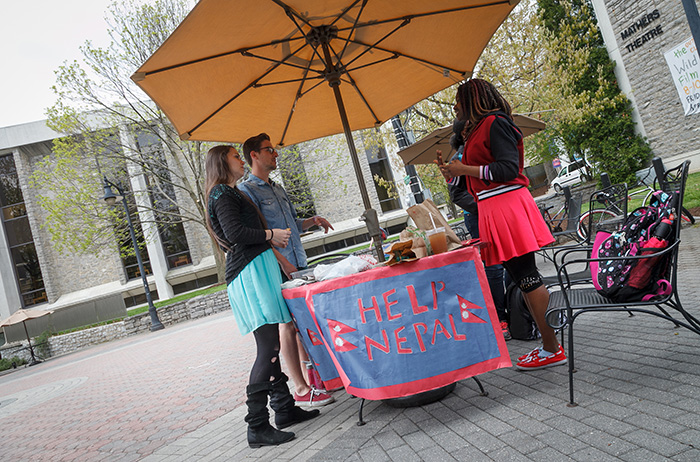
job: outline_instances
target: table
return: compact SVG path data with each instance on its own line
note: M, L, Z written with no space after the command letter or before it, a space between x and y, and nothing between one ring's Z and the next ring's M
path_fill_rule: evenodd
M283 290L283 294L307 350L328 388L343 385L349 393L362 398L377 400L405 397L441 387L494 369L512 366L478 251L474 246L465 248L388 267L380 267L357 274Z

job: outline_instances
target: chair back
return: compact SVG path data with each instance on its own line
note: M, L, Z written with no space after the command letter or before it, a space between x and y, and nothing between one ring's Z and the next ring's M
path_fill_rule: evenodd
M687 160L679 165L665 171L661 177L659 177L659 185L662 190L667 193L673 193L677 192L679 196L676 217L675 237L678 239L680 234L681 225L681 211L683 206L683 202L686 183L689 172L690 160Z
M578 232L578 226L581 215L582 197L579 193L579 195L569 197L568 208L567 223L566 232Z
M623 223L627 215L628 207L628 188L626 183L620 183L605 187L592 193L589 199L589 211L599 211L595 213L588 213L587 218L583 224L585 226L586 242L588 244L592 243L596 233L600 230L612 231Z

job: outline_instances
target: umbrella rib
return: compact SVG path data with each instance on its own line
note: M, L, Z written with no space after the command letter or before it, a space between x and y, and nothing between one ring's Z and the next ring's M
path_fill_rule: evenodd
M304 36L300 37L292 37L284 39L275 40L262 44L234 50L213 55L168 66L150 71L140 72L135 73L132 79L137 80L143 80L145 77L157 74L163 72L195 64L236 54L241 54L243 55L250 52L250 50L254 50L274 46L285 43L289 43L301 40L307 40Z
M282 8L290 19L297 25L298 29L303 33L301 29L294 18L296 18L301 21L308 26L313 27L308 20L307 20L288 5L280 0L271 0L276 4Z
M300 82L308 81L313 80L319 80L322 84L325 80L324 76L320 75L322 76L312 77L308 78L304 77L293 79L275 81L263 83L257 83L252 85L253 88L260 88L264 87L284 84Z
M356 91L375 120L375 124L379 124L382 122L378 118L375 112L367 100L362 92L358 87L355 81L350 74L346 72L347 77L350 79L350 84Z
M249 57L271 62L281 65L287 66L295 68L302 70L308 70L316 73L322 76L322 71L311 69L307 67L299 65L286 62L290 57L295 55L297 53L291 53L289 56L285 57L283 61L279 61L279 60L262 56L257 55L247 52L242 52L242 55ZM303 46L297 50L297 52L304 48Z
M351 37L354 32L357 25L366 5L368 0L364 0L362 5L356 17L352 27L349 29L348 37ZM360 1L358 0L344 10L341 14L337 16L335 21L330 25L335 25L337 21L339 21L341 17L357 4ZM350 42L346 41L344 46L339 55L340 60L344 55L348 46Z
M385 40L399 30L408 24L409 24L410 20L405 20L395 28L379 39L372 45L366 45L356 40L351 40L350 35L345 39L346 43L345 47L347 47L347 44L351 42L357 44L361 44L367 48L360 53L354 58L345 65L350 66L351 64L359 59L367 53L374 49L381 50L377 45ZM338 57L339 61L341 59Z
M379 20L374 20L364 23L347 27L339 30L339 32L364 27L369 27L399 21L410 21L413 19L442 14L453 13L455 12L500 5L506 3L511 3L513 0L502 0L480 5L474 5L454 8L430 12L413 14L389 19Z
M452 72L458 73L462 75L467 75L468 71L457 69L439 64L431 61L406 54L401 52L367 44L356 40L351 40L356 44L371 48L401 57L409 59L429 65L438 68L445 69Z
M302 95L302 91L301 91L306 80L305 79L307 74L310 69L311 62L309 62L305 73L300 83L292 105L287 118L284 129L279 142L280 145L284 145L284 141L287 132L291 123L291 120L295 111L297 103Z
M395 54L392 56L375 61L370 63L364 64L354 68L350 69L346 69L346 72L354 71L385 62L393 60L398 58L399 56Z
M266 76L293 56L307 44L290 53L280 61L270 68L265 72L235 95L206 117L201 120L196 126L185 132L190 135L225 107L249 89L257 86L258 82Z

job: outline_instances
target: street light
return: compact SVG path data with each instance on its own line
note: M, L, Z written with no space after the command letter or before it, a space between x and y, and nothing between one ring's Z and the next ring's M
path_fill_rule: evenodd
M151 324L150 331L163 330L164 326L159 319L156 309L153 303L148 283L135 233L134 227L131 219L127 201L123 190L117 185L108 181L106 177L103 177L104 196L103 199L108 206L113 206L117 200L121 199L124 207L129 228L131 238L133 245L149 308L149 312L151 320ZM117 190L120 195L115 195L111 188L113 185Z

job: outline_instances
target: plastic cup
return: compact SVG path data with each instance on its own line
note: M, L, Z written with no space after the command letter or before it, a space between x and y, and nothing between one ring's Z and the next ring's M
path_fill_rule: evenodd
M425 231L429 240L433 255L443 253L447 251L447 244L445 231L445 227L437 227L437 228Z

